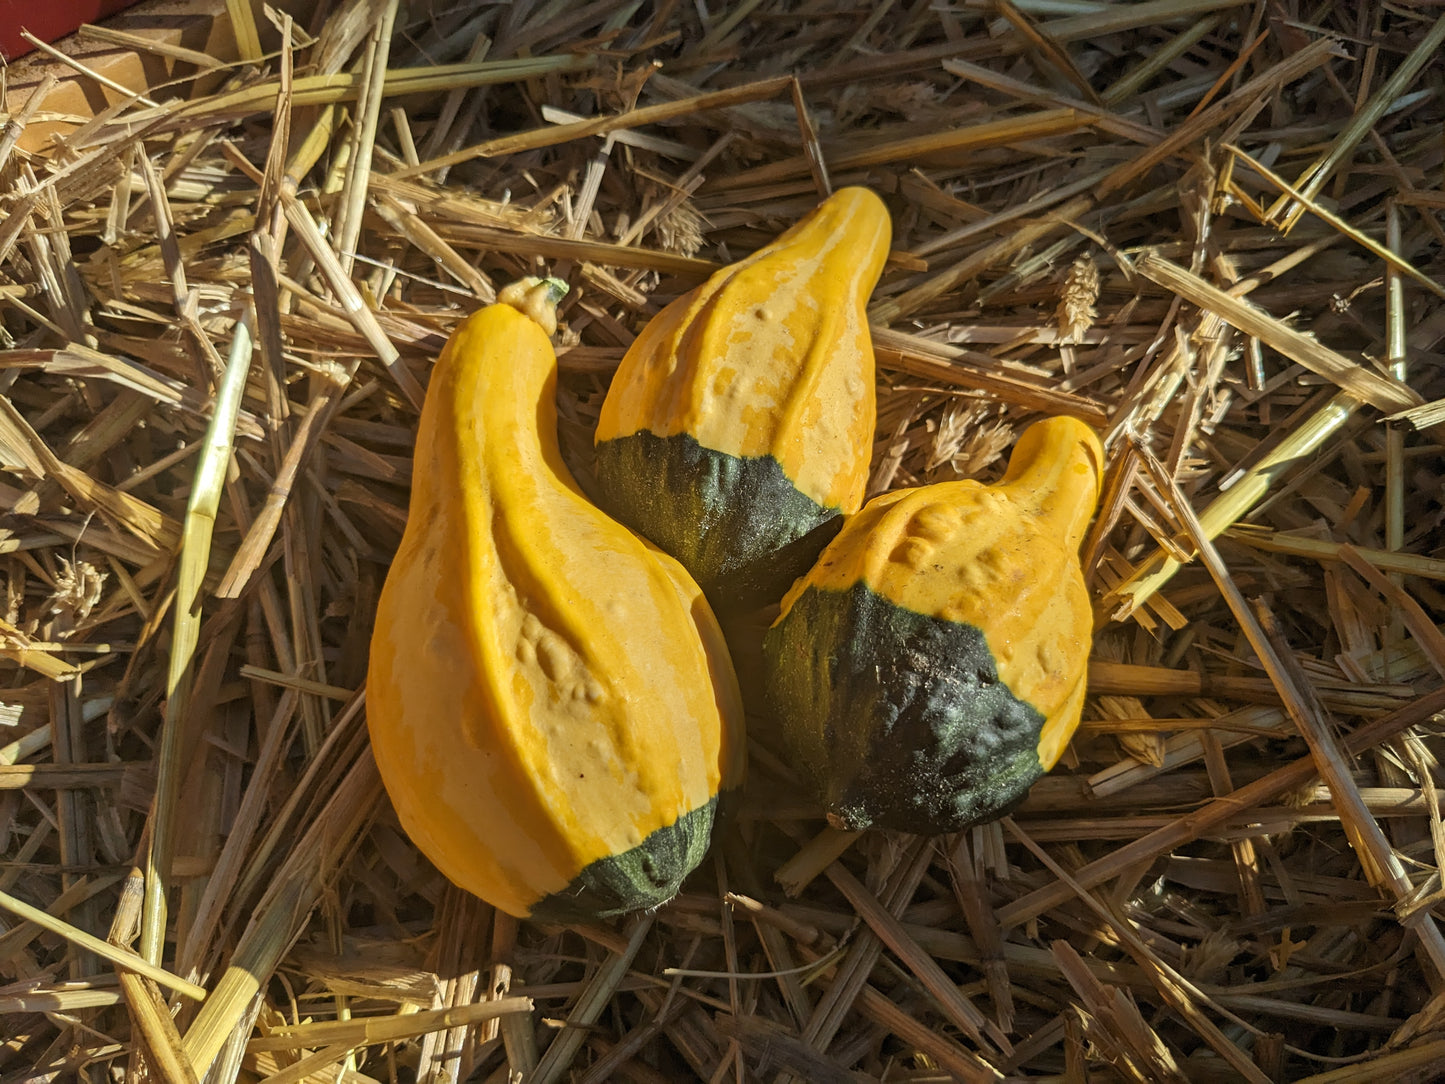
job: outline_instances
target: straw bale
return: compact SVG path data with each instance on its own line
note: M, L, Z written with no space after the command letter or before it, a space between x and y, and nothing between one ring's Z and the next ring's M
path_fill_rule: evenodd
M1102 5L1071 0L402 3L386 1L151 3L9 70L0 152L0 1084L76 1078L179 1082L561 1081L1426 1080L1445 1056L1445 942L1438 924L1445 845L1445 544L1445 351L1445 16L1429 1L1150 0ZM1102 506L1081 550L1097 618L1084 720L1063 761L1009 818L937 839L830 828L759 726L743 803L681 895L655 912L602 925L520 923L448 884L406 838L385 800L366 740L364 673L377 596L406 518L412 441L432 362L457 323L516 277L545 270L572 286L559 327L561 447L585 486L598 410L616 364L651 314L848 183L874 187L893 212L894 246L869 312L880 371L870 493L952 478L998 479L1016 434L1040 416L1068 412L1101 430L1108 458Z

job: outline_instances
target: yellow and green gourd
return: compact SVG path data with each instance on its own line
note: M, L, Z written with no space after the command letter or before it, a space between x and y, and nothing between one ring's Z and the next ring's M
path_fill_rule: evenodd
M794 764L822 802L831 823L848 831L878 826L922 834L943 833L1001 816L1021 802L1033 782L1057 761L1081 718L1093 617L1076 552L1098 501L1103 455L1095 433L1076 419L1061 417L1038 422L1022 433L1002 482L990 487L967 479L896 491L875 498L846 523L809 573L792 587L764 641L765 696Z
M434 369L419 425L408 524L379 600L367 687L369 729L379 770L402 825L413 841L450 880L514 916L553 920L591 919L661 904L673 896L706 851L720 790L739 784L745 756L739 691L720 631L700 590L679 564L600 512L584 497L560 457L556 427L556 358L548 337L555 328L555 281L523 280L458 327Z
M865 307L887 257L892 226L884 203L865 187L842 188L773 242L717 273L658 313L629 348L608 391L595 435L596 474L603 504L614 516L679 559L721 610L774 601L812 562L847 514L857 511L865 494L875 423L874 360Z

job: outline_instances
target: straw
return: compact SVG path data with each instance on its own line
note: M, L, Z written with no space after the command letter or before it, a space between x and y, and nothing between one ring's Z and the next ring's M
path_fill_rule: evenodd
M56 934L98 956L192 999L200 1000L206 997L205 989L152 964L137 954L106 942L55 918L6 892L0 891L0 907L44 929Z
M1445 1023L1438 926L1445 825L1434 736L1445 716L1445 555L1437 553L1445 393L1439 215L1440 13L1400 4L1273 6L1230 0L837 5L532 2L411 9L385 0L342 0L287 13L233 6L238 37L140 28L129 14L58 48L88 70L132 83L93 58L105 50L158 82L122 95L42 52L9 68L0 189L0 854L0 892L50 912L50 927L3 912L0 1078L49 1079L77 1071L180 1082L559 1079L659 1081L1369 1079L1427 1074ZM590 493L593 433L619 363L656 314L850 184L875 190L891 213L890 253L867 305L876 425L862 473L870 497L913 486L993 484L1022 433L1040 417L1072 414L1102 436L1104 492L1079 554L1093 622L1082 716L1062 757L1009 816L938 838L834 831L755 688L757 644L778 602L728 630L750 709L748 778L710 853L673 900L642 915L572 926L513 919L445 879L390 808L368 746L364 696L377 600L407 521L425 376L460 321L521 274L559 273L573 285L555 337L560 455ZM228 364L217 344L245 332L258 347L220 457L207 437ZM141 925L168 972L202 1003L127 970ZM226 483L204 524L187 513L208 501L197 467L221 462ZM107 929L116 965L71 938ZM447 812L487 824L485 806Z
M186 1058L180 1043L180 1038L169 1012L154 982L122 970L118 976L122 992L139 1033L140 1044L150 1065L164 1084L196 1084L198 1078Z
M20 111L9 118L0 137L0 168L4 167L28 125L58 82L58 77L54 71L46 73L40 84L29 96Z
M363 300L331 245L327 243L305 205L291 193L282 192L281 203L287 220L319 267L328 284L339 299L344 313L367 342L413 407L419 411L424 394L419 384L401 359L400 353Z
M617 986L638 953L652 924L651 915L634 920L622 947L596 971L579 997L567 1021L568 1028L557 1036L544 1052L528 1079L534 1084L551 1084L566 1073L585 1040L586 1028L596 1021L605 1009Z
M100 85L116 92L126 99L138 101L147 106L156 107L156 103L143 94L139 94L93 69L22 28L19 33L30 46Z
M530 1013L534 1007L530 998L510 997L459 1008L428 1010L401 1016L282 1026L272 1030L267 1036L247 1042L247 1052L296 1049L325 1044L357 1047L404 1040L442 1029L480 1023L510 1013Z
M1251 467L1199 514L1200 529L1206 537L1213 538L1238 520L1264 496L1272 485L1291 467L1307 460L1349 420L1360 404L1354 396L1342 393L1337 395L1300 425L1293 427L1280 443ZM1110 593L1122 601L1122 607L1116 614L1121 617L1134 613L1182 567L1181 563L1160 555L1142 564L1127 580Z
M206 431L205 447L197 464L179 553L174 629L168 665L166 706L160 747L152 835L145 869L146 895L141 931L141 953L150 963L160 963L167 921L166 894L170 883L174 844L172 833L183 765L179 762L189 680L200 628L199 606L202 584L207 569L221 493L233 446L236 417L251 359L251 337L245 320L235 324L225 375L218 388L211 422Z
M773 97L792 87L792 80L780 77L747 84L736 88L655 105L635 108L621 114L535 129L529 132L488 141L390 173L394 179L403 179L477 158L517 154L592 136L606 135L619 129L640 127L711 109L718 109Z
M1310 203L1334 171L1354 150L1356 146L1373 128L1445 42L1445 16L1441 16L1419 40L1411 51L1332 142L1327 152L1307 167L1296 181L1290 194L1297 201L1291 204L1283 196L1270 210L1268 216L1288 232L1310 208Z
M1445 297L1445 285L1426 275L1393 251L1357 229L1322 205L1295 189L1272 171L1237 147L1232 145L1226 145L1229 152L1278 188L1296 199L1307 210L1382 259L1389 265L1440 296Z
M1387 413L1408 408L1421 402L1419 394L1396 380L1377 373L1322 346L1313 338L1295 330L1244 302L1239 300L1152 252L1144 252L1133 262L1135 271L1268 345L1311 371L1332 381L1356 398Z
M341 198L341 209L334 232L343 270L350 275L353 268L353 256L361 230L361 215L366 202L377 131L398 1L393 1L382 5L380 21L372 27L371 44L366 53L351 155Z
M242 0L226 0L227 13L234 32L240 61L251 63L259 62L263 55L253 10Z
M573 56L547 56L521 60L432 66L427 68L386 70L382 92L385 97L399 97L461 86L483 86L583 67L586 63ZM222 120L239 120L263 110L276 98L277 85L263 81L240 90L187 103L178 108L164 106L127 115L124 123L133 130L136 124L153 124L158 132L174 131ZM360 92L360 77L353 73L339 73L307 76L295 80L294 101L297 106L326 105L355 100Z
M100 41L137 52L150 53L194 66L203 72L225 66L209 53L192 49L152 36L133 33L108 25L85 23L78 28L77 33L81 39Z

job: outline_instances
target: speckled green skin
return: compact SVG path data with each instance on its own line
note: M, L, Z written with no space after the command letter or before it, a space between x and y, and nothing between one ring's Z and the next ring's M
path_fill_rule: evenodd
M920 834L948 832L1003 816L1017 806L1044 771L1036 753L1044 716L999 681L994 660L980 629L903 609L859 582L846 592L808 587L764 637L765 700L801 776L812 786L835 825L852 831L877 826Z
M684 815L671 825L654 831L639 845L626 852L589 863L563 891L547 896L534 906L528 917L539 921L563 923L584 922L657 907L676 896L685 878L700 864L707 852L718 804L716 795L706 804Z
M687 433L664 437L644 430L597 445L595 473L603 507L609 514L677 559L698 582L716 611L732 612L776 601L798 577L807 571L844 522L839 509L822 506L796 489L774 457L739 457L704 447Z

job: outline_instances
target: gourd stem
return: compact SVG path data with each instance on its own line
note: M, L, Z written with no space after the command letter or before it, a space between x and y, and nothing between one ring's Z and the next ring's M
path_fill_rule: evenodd
M530 276L507 285L498 294L497 301L516 309L537 323L549 337L556 332L556 306L570 289L564 280L553 277L541 278Z
M566 281L556 277L548 276L540 281L547 287L546 297L548 302L554 306L560 303L569 291L569 286Z

